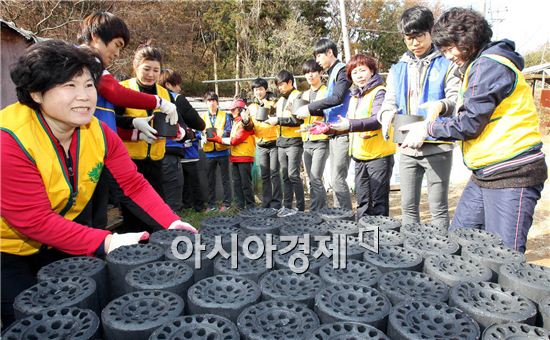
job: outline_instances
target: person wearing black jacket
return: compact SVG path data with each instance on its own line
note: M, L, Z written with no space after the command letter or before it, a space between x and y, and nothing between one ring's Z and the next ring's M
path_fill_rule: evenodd
M180 94L182 78L178 73L170 69L164 69L161 73L159 80L159 84L169 90L172 98L176 103L179 118L177 123L184 128L185 135L181 141L167 140L165 156L162 160L162 174L163 178L162 185L165 202L176 212L181 211L183 204L183 193L184 181L182 165L181 161L185 155L184 147L186 142L190 142L195 139L195 134L194 130L204 130L205 124L201 117L184 96ZM199 178L193 179L198 182Z

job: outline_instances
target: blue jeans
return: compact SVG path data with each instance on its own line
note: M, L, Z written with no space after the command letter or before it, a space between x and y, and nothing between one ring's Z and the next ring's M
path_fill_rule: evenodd
M483 229L496 234L501 237L505 246L524 253L528 232L532 224L535 206L540 198L543 184L531 187L521 188L490 189L482 188L470 180L464 190L456 209L454 217L449 230L453 230L462 227Z

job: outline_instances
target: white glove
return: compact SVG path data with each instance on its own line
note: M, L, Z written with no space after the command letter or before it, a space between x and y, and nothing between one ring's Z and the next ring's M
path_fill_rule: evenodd
M387 141L389 138L389 133L392 122L395 115L396 111L385 111L380 118L381 127L382 131L383 138Z
M152 139L156 139L157 137L156 138L157 131L150 125L150 121L153 119L154 115L148 116L150 117L134 118L132 121L132 125L143 134L147 136L148 138Z
M333 123L330 124L330 128L337 131L348 131L350 128L350 123L348 119L338 115L339 120L337 122Z
M175 104L171 103L169 100L165 100L165 99L160 98L158 107L161 111L162 112L166 114L166 123L168 123L171 125L175 125L178 121L178 115L177 110Z
M129 245L137 244L138 242L148 240L150 235L148 232L138 232L136 233L130 233L120 234L116 233L109 235L105 238L104 244L106 253L110 253L117 248L122 246Z
M229 137L224 137L223 139L222 137L222 142L221 144L230 146L231 144L231 138Z
M306 118L310 117L310 113L307 105L303 105L305 106L300 107L297 111L295 115L298 119L302 119L302 120Z
M175 220L168 228L168 230L186 230L191 232L195 234L198 232L191 224L184 222L180 220Z
M427 111L427 120L430 121L434 121L440 114L443 110L444 108L444 104L440 101L434 101L430 102L427 102L420 105L419 108L426 109Z
M138 133L138 139L144 141L149 144L153 144L155 142L156 138L156 137L151 138L149 137L145 134L140 131Z
M409 131L404 141L401 146L402 148L408 147L418 149L422 146L425 140L428 135L427 128L428 120L425 121L417 122L405 125L399 128L400 131Z
M278 121L278 118L276 117L269 117L267 121L264 121L268 124L273 126L277 125Z
M241 111L241 116L243 123L248 124L248 123L250 119L250 113L248 109Z
M189 148L193 146L193 141L191 140L187 140L185 141L184 142L184 148Z

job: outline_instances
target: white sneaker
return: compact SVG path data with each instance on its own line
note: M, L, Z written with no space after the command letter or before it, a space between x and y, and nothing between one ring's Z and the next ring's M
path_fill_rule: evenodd
M290 208L282 207L282 208L278 210L277 216L280 217L286 217L294 215L298 212L297 210Z

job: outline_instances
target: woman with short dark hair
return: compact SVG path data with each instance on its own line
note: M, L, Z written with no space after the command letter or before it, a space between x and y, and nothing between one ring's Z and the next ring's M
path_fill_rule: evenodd
M522 73L524 60L515 50L515 43L507 39L491 42L492 32L487 22L480 14L468 9L452 8L439 18L433 29L433 40L444 55L458 65L463 78L456 116L427 124L417 123L401 128L411 130L404 144L414 147L419 147L428 136L451 141L456 140L461 141L464 163L472 172L472 176L465 188L457 207L450 229L464 227L485 229L501 236L506 246L524 252L528 232L532 224L534 211L548 173L542 148L542 139L539 129L539 121L530 86L526 82Z
M384 140L380 124L377 116L384 100L386 91L382 78L378 73L375 59L362 53L351 58L346 67L346 73L349 80L353 82L350 103L346 118L340 116L337 122L329 124L328 128L341 133L349 131L349 155L355 162L355 186L357 205L356 220L365 215L372 215L389 216L389 204L390 180L394 163L393 155L396 149L394 142Z
M1 199L2 213L0 226L2 326L7 327L13 320L13 300L19 293L36 283L35 274L41 266L68 255L103 255L123 245L134 244L149 237L146 232L114 234L106 230L92 228L95 215L107 212L98 210L92 202L101 174L108 171L119 184L134 212L160 228L196 230L175 215L137 171L120 139L107 125L94 117L97 97L96 85L103 71L93 55L88 51L57 40L48 40L31 46L12 68L11 77L16 86L19 101L0 111L1 149Z

